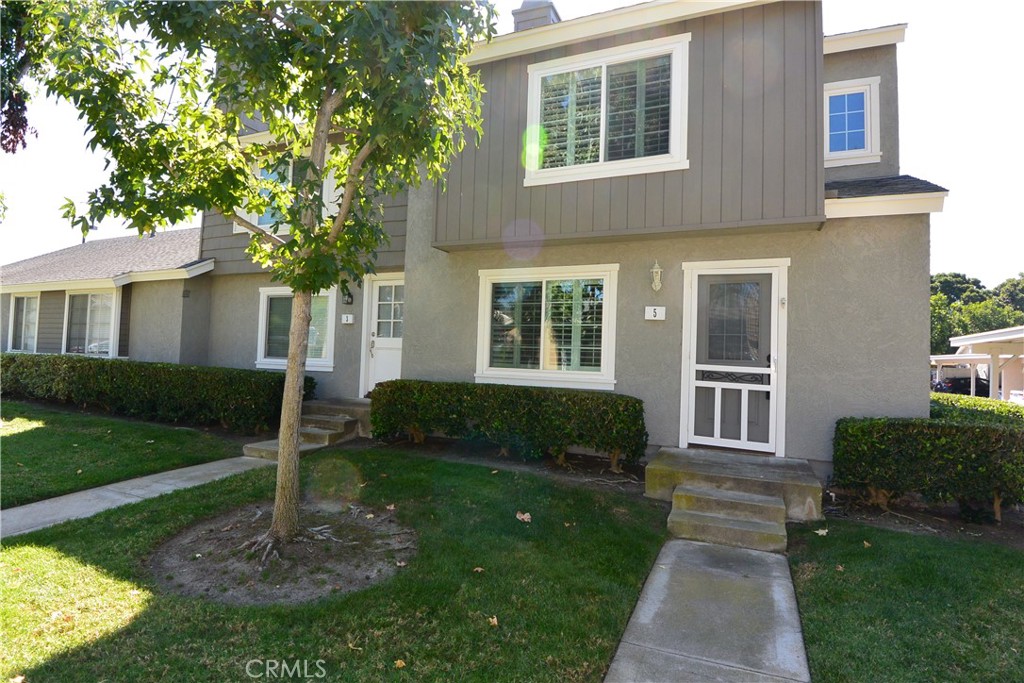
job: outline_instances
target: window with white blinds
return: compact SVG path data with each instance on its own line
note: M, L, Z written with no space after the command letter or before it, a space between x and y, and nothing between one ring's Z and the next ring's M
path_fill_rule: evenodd
M32 353L36 352L36 342L38 315L38 306L39 298L36 294L32 296L12 296L13 308L10 337L9 350Z
M526 186L687 168L686 145L686 86L689 33L541 63L529 66L528 124L523 156Z
M113 317L114 293L79 293L67 295L67 303L65 353L104 356L111 356L111 341L113 334Z
M483 382L499 382L528 385L610 389L614 387L614 306L618 265L512 269L481 272L481 299L477 380Z
M283 369L287 362L292 304L292 291L286 287L260 288L260 309L258 346L256 367L266 369ZM306 370L333 371L333 342L335 326L335 289L312 296Z

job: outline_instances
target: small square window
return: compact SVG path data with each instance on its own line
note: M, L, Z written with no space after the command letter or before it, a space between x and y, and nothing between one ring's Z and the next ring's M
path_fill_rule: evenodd
M825 167L878 162L881 158L878 87L881 80L876 77L825 84Z

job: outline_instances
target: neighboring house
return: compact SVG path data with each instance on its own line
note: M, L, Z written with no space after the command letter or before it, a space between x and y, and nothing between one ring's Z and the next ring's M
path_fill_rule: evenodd
M945 374L944 368L969 368L969 375L957 373L951 376L970 376L971 382L971 396L976 394L976 382L979 364L985 368L985 375L989 380L989 397L1024 403L1024 325L949 338L950 346L958 348L955 354L931 355L931 363L936 369L936 379L941 380Z
M333 290L316 297L308 367L323 397L362 396L378 382L394 377L583 388L632 394L644 400L651 445L717 446L810 460L821 476L829 471L835 419L864 415L927 416L928 390L921 378L929 347L929 212L941 210L946 191L925 181L899 174L896 47L905 34L901 25L823 38L820 2L647 3L561 23L552 4L530 0L516 14L517 31L477 48L472 58L484 81L484 138L454 160L444 187L423 186L387 203L384 223L391 240L353 301ZM235 367L284 368L290 299L243 251L249 237L216 213L204 215L200 256L217 264L204 278L207 306L204 363Z
M200 258L200 228L161 232L149 237L132 236L93 241L1 267L0 346L4 351L31 353L67 353L101 357L196 364L206 360L209 277L215 263L209 258Z

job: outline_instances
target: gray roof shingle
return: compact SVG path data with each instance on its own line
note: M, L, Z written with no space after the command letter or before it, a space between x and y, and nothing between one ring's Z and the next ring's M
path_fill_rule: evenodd
M0 267L0 282L6 286L48 282L107 279L130 273L175 269L192 265L198 261L200 252L200 227L160 232L151 237L132 236L92 241L20 261Z
M925 193L946 192L946 189L933 183L907 175L880 177L849 180L829 181L825 183L825 198L846 198Z

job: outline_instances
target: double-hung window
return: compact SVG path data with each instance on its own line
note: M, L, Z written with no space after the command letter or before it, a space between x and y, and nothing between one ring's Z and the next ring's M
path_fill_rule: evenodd
M260 287L259 325L256 367L264 369L285 369L287 362L293 292L287 287ZM336 288L312 296L306 370L328 372L333 370L333 352L335 328Z
M12 314L9 340L9 350L30 353L35 353L36 347L39 296L35 295L29 296L21 296L13 295L12 300Z
M482 382L577 388L612 389L615 383L614 369L615 315L617 264L591 266L487 270L480 271L477 381Z
M689 34L683 34L529 65L528 125L524 143L525 186L607 177L683 169L688 167L686 152L686 92Z
M825 167L879 162L881 158L879 93L880 77L825 83Z
M90 355L110 357L114 335L114 292L95 292L93 293L68 293L67 298L67 309L65 343L64 353Z

